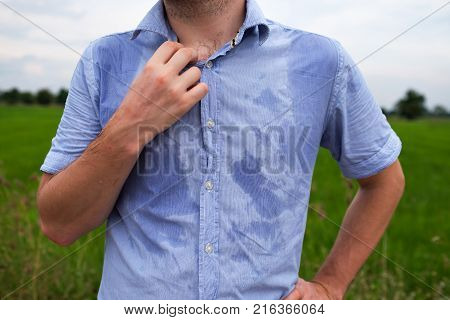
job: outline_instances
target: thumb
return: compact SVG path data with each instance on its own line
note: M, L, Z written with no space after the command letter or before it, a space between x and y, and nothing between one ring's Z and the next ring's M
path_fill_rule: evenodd
M303 285L305 281L303 279L299 278L297 281L295 286L291 292L284 298L281 300L301 300L303 297Z

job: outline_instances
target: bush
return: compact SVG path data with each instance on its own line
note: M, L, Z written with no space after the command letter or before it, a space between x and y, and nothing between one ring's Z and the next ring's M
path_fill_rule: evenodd
M20 102L20 93L18 89L16 88L12 88L12 89L2 92L0 96L0 101L4 102L8 104L18 104L16 103Z
M20 102L24 103L25 104L30 105L34 103L35 102L35 98L33 94L30 92L22 92L20 95Z
M54 100L54 97L52 93L47 89L42 89L40 90L39 90L36 96L36 102L41 105L47 105L51 104Z
M409 119L415 119L424 116L427 112L425 105L425 96L413 90L408 90L404 98L397 102L395 109L397 114L402 117Z
M446 117L450 116L450 111L449 113L445 107L441 105L436 105L434 109L432 115L436 117Z
M67 99L68 94L68 90L67 90L63 88L62 89L61 88L56 96L55 101L56 103L61 105L65 105L65 103Z

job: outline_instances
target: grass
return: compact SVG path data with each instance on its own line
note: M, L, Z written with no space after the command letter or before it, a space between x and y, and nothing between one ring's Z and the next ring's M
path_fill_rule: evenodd
M0 107L0 153L1 151L0 164L4 171L4 177L8 180L19 179L23 181L29 177L32 173L36 173L50 146L51 141L61 116L62 108L58 107L39 108L37 107Z
M60 248L42 236L38 227L34 193L38 184L39 168L48 150L62 112L62 108L18 107L3 107L0 111L0 297L7 295L9 299L95 299L100 280L103 254L103 227L97 230L68 248ZM417 121L390 120L403 142L401 160L407 180L405 195L387 231L376 250L383 255L374 253L360 272L349 290L347 298L354 299L440 299L450 295L449 284L449 244L450 224L448 219L450 192L447 184L450 178L450 121L426 119ZM311 196L311 206L337 223L341 221L346 208L357 189L355 183L344 179L334 161L326 150L321 150L315 170ZM337 227L310 209L304 245L300 275L306 278L312 277L331 247L338 231ZM62 258L75 250L79 250L61 261Z
M39 277L8 297L14 299L78 299L95 298L100 281L103 250L103 237L94 238L102 233L102 228L85 237L70 248L60 248L42 236L38 226L35 202L35 192L38 186L39 168L50 146L62 113L62 107L10 107L0 106L0 224L1 228L0 241L0 298L4 297L19 286L35 277ZM49 272L38 275L46 269L77 248L82 246L89 241L90 245L60 263Z

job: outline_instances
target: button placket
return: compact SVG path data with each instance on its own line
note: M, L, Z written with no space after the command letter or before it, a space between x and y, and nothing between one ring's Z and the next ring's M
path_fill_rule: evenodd
M214 115L217 107L213 68L214 64L211 60L205 63L201 81L207 83L210 88L208 95L202 101L201 109L200 113L201 117L201 126L203 141L203 160L202 164L203 168L203 182L202 189L200 193L200 223L199 246L199 295L200 299L213 299L217 293L219 270L217 253L218 239L216 203L217 185L217 169L215 164L217 149L217 142L214 138L216 124Z

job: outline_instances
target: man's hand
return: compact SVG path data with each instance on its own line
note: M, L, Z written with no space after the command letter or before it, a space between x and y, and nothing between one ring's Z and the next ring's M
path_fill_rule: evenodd
M299 278L293 290L286 296L281 299L284 300L340 300L342 297L335 295L331 292L331 289L326 287L326 286L319 282L314 281L308 282L301 278Z
M132 84L128 93L117 112L117 116L123 119L129 128L134 128L139 135L138 149L140 149L158 134L168 128L186 113L208 93L208 86L204 83L198 83L201 77L200 68L192 67L180 74L183 69L191 62L196 62L198 58L197 50L185 47L178 43L167 41L158 49Z
M189 63L198 59L194 50L173 42L165 42L154 54L134 81L131 88L119 107L103 129L100 135L89 144L80 157L56 175L43 174L37 195L37 203L40 216L41 229L48 238L61 245L69 245L83 235L101 225L110 213L128 176L136 162L143 147L159 133L171 126L208 93L207 84L198 83L202 75L198 68L193 67L180 74Z

